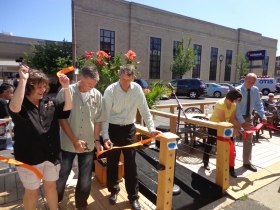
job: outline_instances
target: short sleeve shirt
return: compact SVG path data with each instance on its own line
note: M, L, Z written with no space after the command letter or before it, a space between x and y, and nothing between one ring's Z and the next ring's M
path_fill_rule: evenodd
M210 118L210 121L216 122L220 122L220 120L218 116L217 110L215 109L218 109L223 110L225 114L225 118L227 122L229 121L232 114L236 109L236 104L234 103L232 103L230 111L228 108L227 110L226 99L227 98L223 98L216 102L215 107L213 113Z
M58 102L55 98L44 97L41 101L40 99L39 108L32 103L25 97L22 104L21 109L19 113L15 113L9 110L11 116L14 124L15 141L14 146L14 151L15 159L24 163L32 165L36 165L41 163L45 161L49 161L57 165L60 161L60 147L59 124L58 119L64 119L69 117L71 111L63 111L64 103Z
M67 120L70 126L71 130L77 139L86 141L91 152L94 148L94 122L100 122L106 120L105 116L106 116L104 109L104 105L102 95L96 88L92 89L86 93L84 100L78 86L79 83L77 83L70 85L70 90L72 94L73 100L73 107L70 116ZM74 147L72 143L68 137L61 128L61 149L65 151L76 153L77 152ZM60 101L64 101L64 91L65 90L61 89L56 98Z
M0 99L0 116L1 120L3 118L7 118L5 117L10 116L8 110L8 106L6 100L5 100L1 98Z

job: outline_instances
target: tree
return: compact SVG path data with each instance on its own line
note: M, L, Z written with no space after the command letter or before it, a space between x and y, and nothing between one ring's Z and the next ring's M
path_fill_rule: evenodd
M193 49L191 45L191 39L192 41L191 37L188 42L188 46L187 49L184 49L184 39L182 39L182 41L176 49L176 56L175 60L171 62L170 68L170 72L171 70L173 74L179 75L180 78L182 78L184 74L191 70L195 65L196 53L194 49Z
M235 62L238 75L238 79L241 79L242 76L244 76L249 73L249 68L250 64L249 63L246 59L245 56L238 54L237 54L236 58L236 62ZM232 65L230 64L229 66L231 67Z
M45 73L51 75L53 75L58 71L64 68L68 67L72 65L72 44L64 40L60 43L56 42L47 42L44 44L36 45L32 45L33 56L30 56L25 53L24 56L24 60L27 64L29 67L41 70Z

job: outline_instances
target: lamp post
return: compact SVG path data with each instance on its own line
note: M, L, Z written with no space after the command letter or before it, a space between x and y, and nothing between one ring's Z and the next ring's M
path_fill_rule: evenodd
M224 56L221 54L220 53L219 59L220 63L220 67L219 78L219 84L221 81L221 64L223 60Z

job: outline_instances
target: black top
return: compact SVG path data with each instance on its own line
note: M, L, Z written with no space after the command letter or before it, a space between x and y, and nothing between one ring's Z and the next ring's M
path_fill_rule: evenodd
M36 165L41 163L45 161L49 161L55 164L55 165L59 163L61 159L60 156L60 147L59 124L58 119L65 119L69 117L71 111L63 111L64 103L65 102L61 103L54 98L46 97L40 100L39 109L25 97L22 104L20 113L14 113L9 109L10 114L14 123L14 130L15 136L14 151L15 159L30 165Z
M6 100L5 100L1 98L0 99L0 117L1 119L6 117L10 116L8 110L8 106Z

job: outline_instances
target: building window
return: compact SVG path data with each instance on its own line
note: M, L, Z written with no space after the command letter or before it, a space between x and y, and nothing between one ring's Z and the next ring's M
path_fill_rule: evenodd
M268 72L268 70L269 56L266 56L264 60L263 61L263 74L261 75L266 76Z
M116 32L107 30L101 29L100 30L100 50L102 50L108 54L112 56L116 55L115 54L115 33Z
M202 47L203 46L194 44L194 49L196 53L196 55L195 66L193 67L192 74L192 78L200 78L201 62L201 57Z
M231 75L231 69L230 65L232 64L232 50L226 50L226 54L225 67L224 81L230 81Z
M181 41L173 41L173 61L176 59L176 55L178 46L181 44ZM172 79L178 79L180 75L176 74L175 75L172 71Z
M149 74L149 78L152 79L160 79L160 71L161 47L161 39L159 38L151 37L150 40L150 59Z
M209 80L213 80L216 81L217 64L217 58L218 52L218 48L211 47L211 51L210 64L209 79Z

